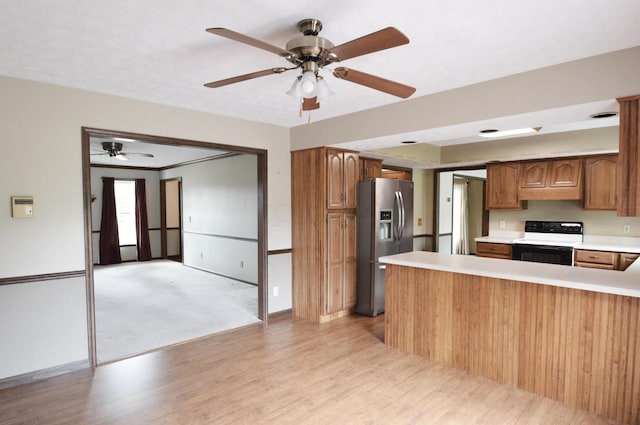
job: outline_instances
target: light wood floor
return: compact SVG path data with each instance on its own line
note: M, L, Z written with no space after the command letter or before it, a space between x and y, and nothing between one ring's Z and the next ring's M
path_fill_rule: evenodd
M615 423L559 403L396 350L383 344L384 315L375 318L352 316L321 325L284 316L270 322L267 328L257 325L100 367L95 372L81 371L18 387L0 391L0 424L242 424L555 424L611 424Z

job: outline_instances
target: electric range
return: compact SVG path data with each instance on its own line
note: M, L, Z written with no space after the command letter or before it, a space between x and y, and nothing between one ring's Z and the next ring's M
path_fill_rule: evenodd
M512 259L516 260L548 263L566 265L572 266L573 262L573 247L583 241L583 233L584 227L582 222L556 221L525 221L525 227L524 238L513 241L512 254Z

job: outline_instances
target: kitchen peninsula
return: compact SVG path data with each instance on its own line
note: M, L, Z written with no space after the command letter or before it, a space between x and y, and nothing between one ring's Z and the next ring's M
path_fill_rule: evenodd
M419 251L380 258L386 264L385 344L461 369L630 424L640 424L640 262L636 261L624 272L580 268L558 265L434 253Z

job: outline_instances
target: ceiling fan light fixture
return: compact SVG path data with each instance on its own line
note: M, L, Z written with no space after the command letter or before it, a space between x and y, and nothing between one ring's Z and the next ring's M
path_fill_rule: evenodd
M302 94L300 90L300 78L302 77L297 77L294 81L291 87L286 93L288 95L295 98L298 98L302 96Z
M299 82L299 86L302 97L307 98L311 98L316 97L317 93L318 85L317 79L315 73L312 71L304 71Z
M324 78L318 75L317 80L317 95L318 101L321 101L334 94L332 91Z

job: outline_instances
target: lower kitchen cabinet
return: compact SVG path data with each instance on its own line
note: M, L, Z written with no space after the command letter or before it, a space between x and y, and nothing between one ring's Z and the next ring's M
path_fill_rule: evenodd
M512 246L509 244L496 243L482 242L477 242L476 247L476 256L481 257L495 258L504 259L512 259Z
M327 264L327 285L325 297L325 313L330 314L352 308L356 302L357 256L357 241L356 236L357 222L355 213L329 213L327 220L327 238L329 246Z
M618 262L619 254L615 252L603 251L585 250L577 249L574 253L574 265L580 267L594 268L612 270L618 270Z
M634 253L624 253L608 251L601 251L577 249L574 253L574 265L580 267L596 268L603 269L624 271L635 261L640 257L640 254Z
M640 254L632 253L620 253L619 256L619 270L623 271L625 270L640 257Z

